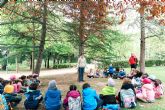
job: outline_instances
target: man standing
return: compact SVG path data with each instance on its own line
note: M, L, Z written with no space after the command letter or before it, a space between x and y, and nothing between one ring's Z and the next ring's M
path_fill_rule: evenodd
M79 57L78 62L78 66L77 64L78 70L78 81L80 82L84 82L83 78L86 65L86 60L83 54Z
M129 59L129 63L131 67L131 71L132 70L137 68L137 64L138 60L136 56L132 53L130 58Z

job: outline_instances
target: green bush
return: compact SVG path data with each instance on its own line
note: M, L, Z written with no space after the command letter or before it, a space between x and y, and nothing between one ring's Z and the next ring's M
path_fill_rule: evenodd
M77 65L74 63L64 63L62 64L56 64L53 66L53 70L54 69L67 68L73 67Z
M147 60L146 62L145 60L145 65L146 67L159 66L165 66L165 61L163 60ZM110 62L112 63L108 62L107 64L107 61L105 65L109 66L109 64L113 64L114 67L118 67L127 68L131 66L129 65L128 61L118 61L114 62ZM104 63L105 63L105 62L104 61Z
M165 61L163 60L149 60L145 62L146 67L159 66L164 66L165 65Z

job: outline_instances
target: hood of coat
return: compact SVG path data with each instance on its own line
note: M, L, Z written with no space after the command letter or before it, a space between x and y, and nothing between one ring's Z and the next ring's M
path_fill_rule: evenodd
M73 90L69 92L68 95L69 97L76 98L80 96L80 93L78 91L74 90Z

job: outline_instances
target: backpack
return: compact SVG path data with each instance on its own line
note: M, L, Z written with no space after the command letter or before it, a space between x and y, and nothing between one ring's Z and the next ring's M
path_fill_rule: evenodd
M68 100L68 104L69 110L81 110L81 100L80 96L76 98L69 97Z
M117 104L107 104L105 107L104 105L102 110L120 110L120 106Z
M131 82L132 82L132 84L136 87L141 87L142 85L141 79L138 77L136 78L134 77Z
M125 108L135 108L136 107L135 96L134 91L131 89L121 89L120 94L121 102L121 106Z
M5 95L1 95L0 93L0 110L9 110L9 108L7 104L7 102L4 96Z
M39 100L37 98L36 100L34 96L31 92L30 95L26 100L25 99L24 105L26 109L37 109L38 108Z

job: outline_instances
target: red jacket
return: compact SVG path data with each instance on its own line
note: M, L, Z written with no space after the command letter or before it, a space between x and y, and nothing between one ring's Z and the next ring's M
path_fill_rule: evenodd
M137 63L136 59L137 61L137 58L133 56L132 55L129 59L129 64L133 65L131 64L136 64Z

